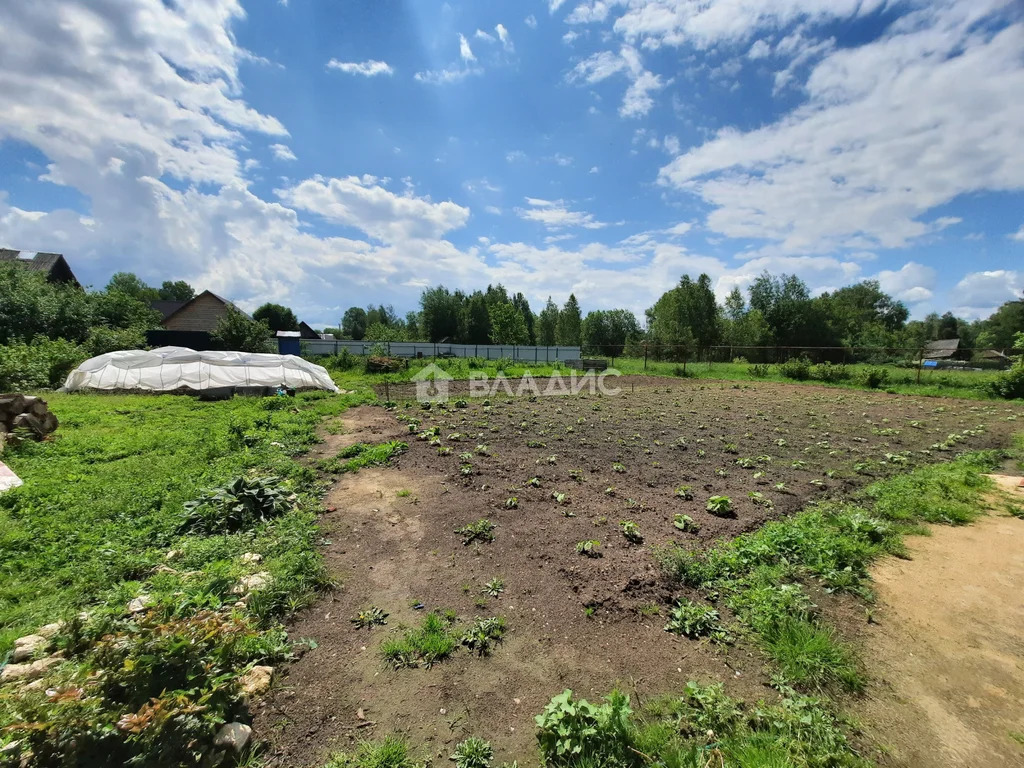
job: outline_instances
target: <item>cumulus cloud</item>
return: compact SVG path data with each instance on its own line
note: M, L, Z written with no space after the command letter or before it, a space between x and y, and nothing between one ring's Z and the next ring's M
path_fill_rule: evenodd
M372 77L378 75L393 75L394 69L387 62L376 60L369 60L361 62L346 62L333 58L328 61L326 66L330 69L334 69L349 74L354 74L368 77Z
M914 262L908 262L897 271L885 270L878 272L877 279L882 290L898 299L910 304L926 301L932 298L937 276L936 269Z
M290 148L286 145L277 143L279 144L272 144L270 148L275 158L284 161L293 161L297 159L296 156Z
M438 85L448 84L458 82L469 76L482 74L483 70L477 63L477 59L471 48L465 35L459 33L458 37L459 41L459 61L441 69L419 71L414 74L414 79L419 82ZM482 35L487 34L478 30Z
M1019 298L1024 288L1024 272L1009 270L994 270L966 274L957 284L951 293L951 297L957 304L956 313L968 317L987 317L1000 305L1008 301Z
M1024 242L1024 224L1022 224L1020 228L1015 232L1007 236L1011 239L1020 242Z
M653 106L652 93L662 89L669 83L660 76L645 69L641 57L634 47L628 46L621 46L619 52L602 51L592 55L581 61L572 69L566 78L571 82L593 84L601 82L619 73L624 74L630 82L619 110L619 114L624 117L640 117L646 115Z
M606 227L607 223L596 220L592 214L582 211L570 211L563 200L550 201L542 199L526 197L528 207L515 209L518 216L524 220L538 222L542 224L549 229L560 229L570 227L581 227L587 229L600 229Z
M660 169L660 182L697 195L714 208L708 219L709 228L731 237L762 238L780 243L791 252L821 252L844 247L898 247L949 224L948 220L925 221L928 210L975 190L1012 190L1024 188L1024 157L1016 149L1024 143L1024 105L1008 95L1024 91L1024 63L1020 56L1024 24L1018 23L1001 28L977 27L986 5L959 4L924 7L877 40L862 46L832 51L814 67L806 83L809 101L777 122L749 132L729 128Z

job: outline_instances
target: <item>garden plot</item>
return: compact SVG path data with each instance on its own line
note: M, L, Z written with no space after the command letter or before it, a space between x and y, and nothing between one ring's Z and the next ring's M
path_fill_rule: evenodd
M292 636L316 638L319 646L289 669L279 693L259 709L256 732L270 741L270 759L293 765L311 765L363 738L400 730L415 743L447 756L454 742L471 735L488 737L503 760L535 755L534 715L563 687L594 698L619 683L642 695L681 691L688 680L724 681L729 692L752 702L765 695L770 676L763 655L740 636L727 643L698 642L664 630L678 592L658 570L653 553L672 542L698 550L825 498L848 494L877 479L969 450L1008 446L1022 411L1019 406L765 384L750 386L643 379L624 382L621 396L455 399L443 406L399 400L391 416L408 446L391 467L345 471L346 460L319 459L324 470L341 472L323 520L327 563L342 587L297 621ZM482 654L457 643L478 621L502 617L504 634ZM413 641L428 635L445 654L426 657ZM345 414L355 426L369 418L366 406ZM414 660L411 666L393 663L396 647ZM360 619L379 616L388 613L385 625Z

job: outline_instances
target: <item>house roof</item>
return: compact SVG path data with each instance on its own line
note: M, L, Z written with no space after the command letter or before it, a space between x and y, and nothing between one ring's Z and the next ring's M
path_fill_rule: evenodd
M299 326L299 331L301 335L301 338L308 339L316 339L321 338L320 334L316 331L304 321L300 321Z
M32 257L22 257L21 251L5 248L0 248L0 261L17 264L22 267L31 271L45 273L49 279L56 279L60 281L73 283L79 285L78 280L74 275L62 254L47 252L36 252Z
M936 340L927 343L924 348L924 356L928 358L938 358L951 357L957 352L960 342L959 338L950 339Z
M226 306L231 307L251 318L248 314L244 312L230 301L208 290L205 290L189 301L182 303L179 307L163 317L161 322L164 323L172 317L186 310L191 305L204 296L208 296L212 297Z
M161 314L161 319L165 319L189 302L184 301L168 300L156 300L149 303L150 307Z

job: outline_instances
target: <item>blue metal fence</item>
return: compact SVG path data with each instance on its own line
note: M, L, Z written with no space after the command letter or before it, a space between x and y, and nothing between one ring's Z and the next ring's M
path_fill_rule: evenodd
M514 360L534 362L550 362L581 359L581 347L557 346L482 345L420 342L379 342L321 339L301 341L303 353L311 356L339 354L345 348L352 354L366 355L378 347L383 347L389 356L415 358L444 357L475 357L489 359L509 358Z

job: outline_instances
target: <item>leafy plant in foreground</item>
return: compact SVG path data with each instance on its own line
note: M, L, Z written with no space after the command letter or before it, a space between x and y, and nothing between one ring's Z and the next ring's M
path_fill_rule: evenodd
M601 553L597 550L600 546L600 542L596 540L587 540L577 543L576 548L577 553L592 558L601 557Z
M706 506L706 510L710 513L716 516L723 517L729 516L733 513L732 502L728 496L723 496L719 495L710 497L707 502Z
M495 529L496 525L486 519L481 519L474 523L470 523L453 531L462 536L464 545L468 545L475 541L482 541L488 543L494 540L493 530Z
M246 529L284 514L292 508L296 501L295 495L287 492L282 486L279 478L271 476L250 478L241 475L226 485L207 491L197 498L184 504L185 514L181 528L187 531L206 534L227 533Z
M457 744L451 758L455 764L456 768L489 768L493 757L493 749L488 742L478 737L472 736Z
M378 607L372 606L368 608L360 611L350 621L354 624L357 629L368 628L379 625L386 625L388 614Z
M481 656L488 655L492 645L501 641L506 630L505 620L499 616L485 619L479 619L463 633L460 642L469 649Z
M719 624L720 614L710 606L683 599L671 610L668 622L665 627L665 631L683 635L693 638L702 637L716 634L724 634L724 628Z
M639 544L643 542L643 538L640 532L639 526L633 520L624 520L620 522L620 528L625 538L632 543Z

